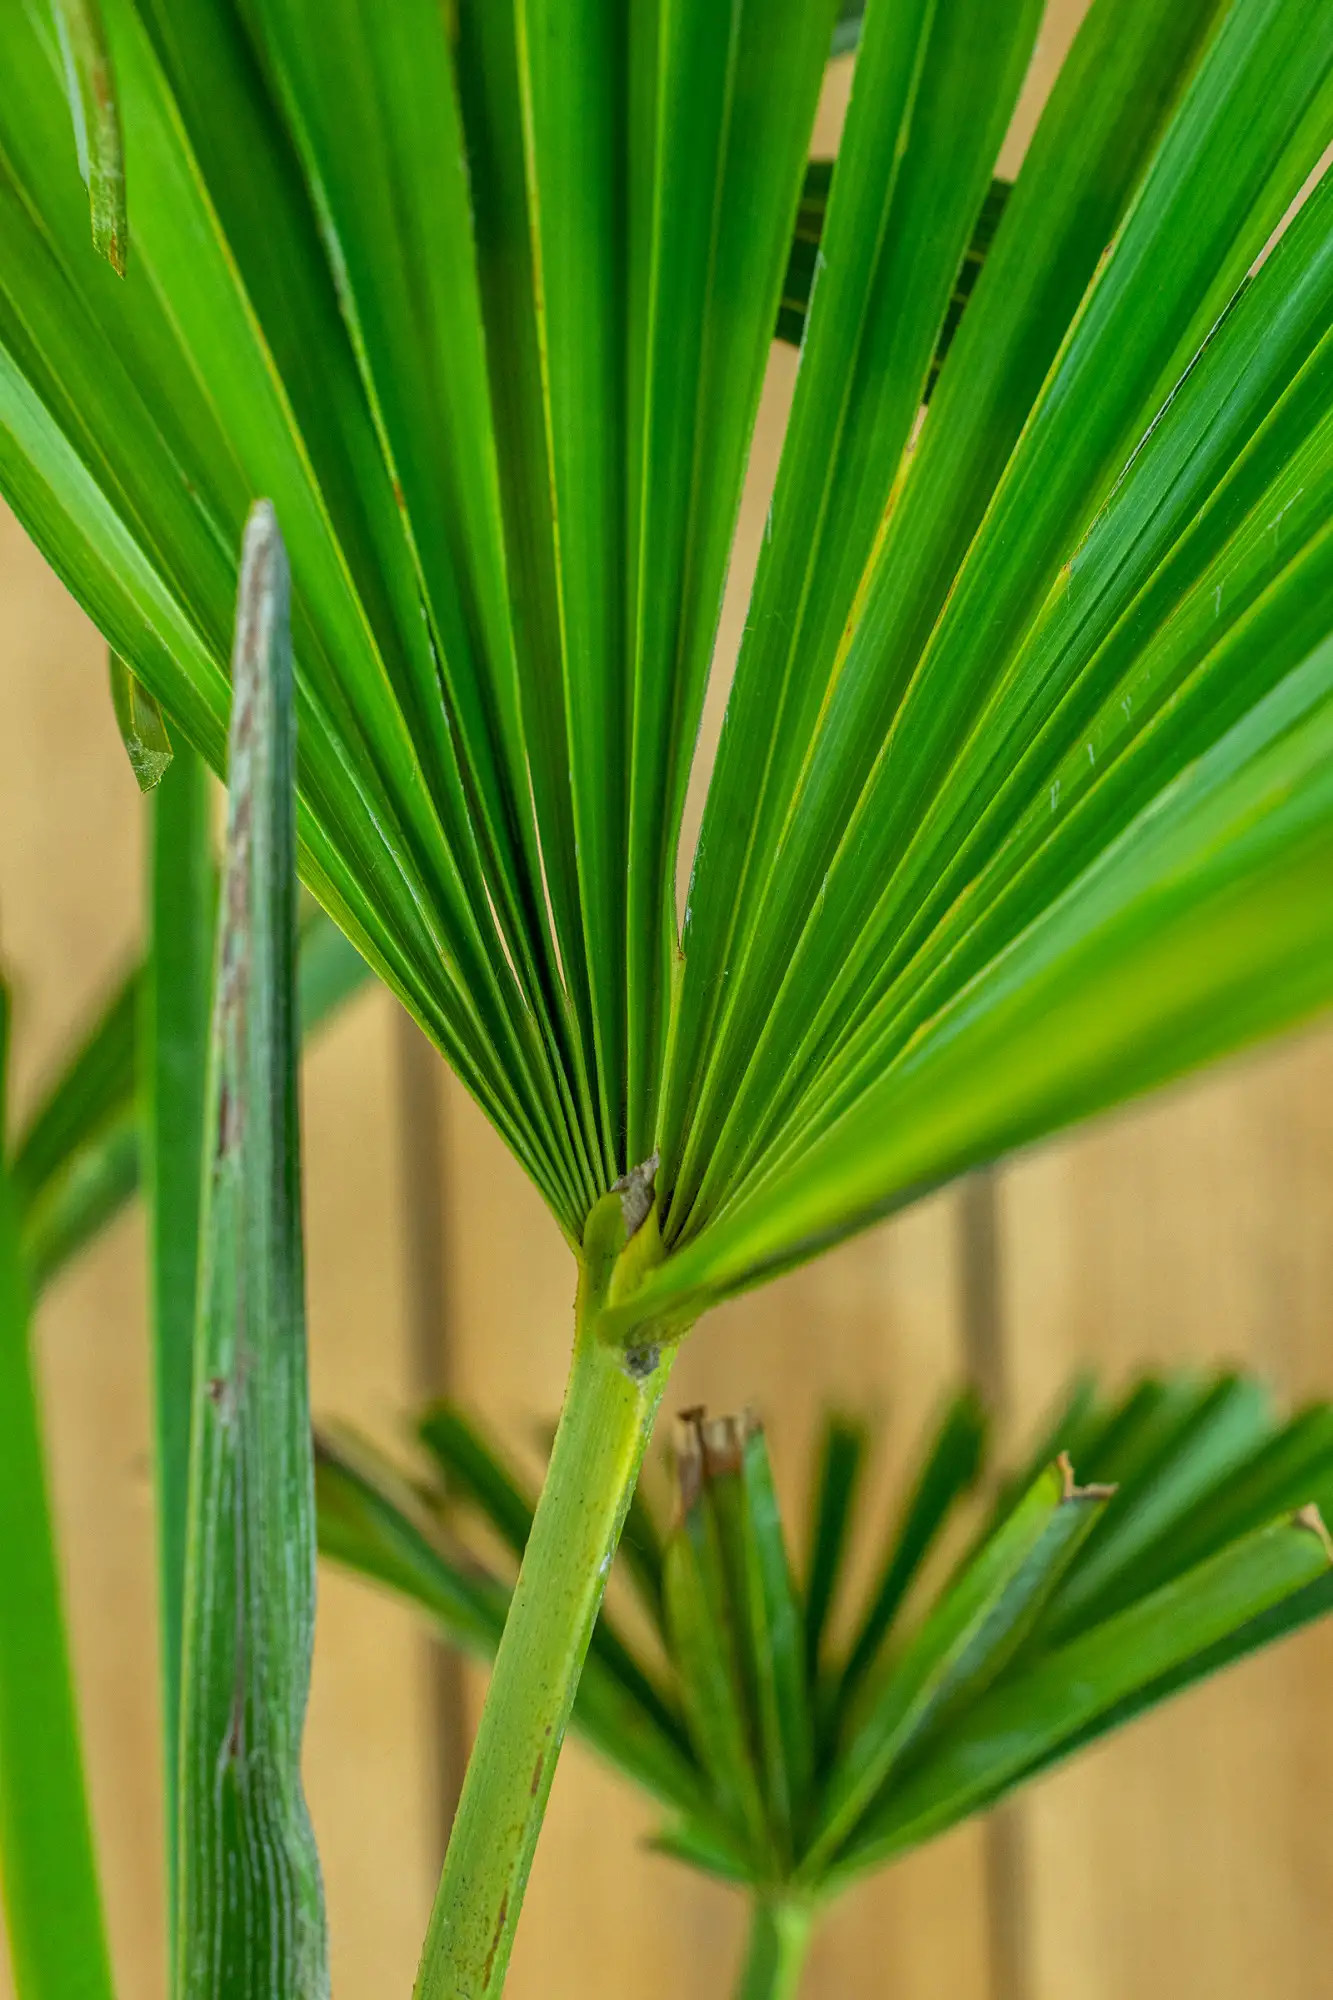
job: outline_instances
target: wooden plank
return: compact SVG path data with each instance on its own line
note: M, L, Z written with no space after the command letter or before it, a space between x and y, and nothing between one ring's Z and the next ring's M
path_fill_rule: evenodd
M1328 1302L1333 1293L1333 1032L1325 1029L1237 1065L1010 1168L1001 1198L1010 1366L1019 1407L1033 1413L1075 1363L1092 1361L1115 1377L1146 1363L1239 1362L1261 1369L1288 1399L1333 1391ZM1314 1629L1155 1716L1040 1788L1030 1804L1034 1989L1040 2000L1118 2000L1135 1993L1218 2000L1281 1992L1289 2000L1323 1996L1333 1947L1333 1856L1323 1803L1333 1782L1333 1731L1327 1723L1333 1628Z
M137 1219L117 1228L52 1292L37 1319L36 1344L71 1619L72 1643L114 1961L124 1987L154 2000L164 1989L155 1617L142 1235ZM16 998L14 1117L20 1120L69 1037L93 1011L134 948L139 918L141 812L137 792L111 713L102 643L6 512L0 508L0 676L5 692L5 726L0 732L0 949ZM0 1994L8 1994L7 1955L0 1944Z
M411 1614L322 1565L305 1759L306 1783L326 1882L333 1989L349 2000L410 1993L433 1894L438 1837L431 1760L427 1641ZM303 1065L307 1266L313 1409L318 1420L343 1418L399 1455L417 1386L408 1328L408 1279L399 1220L404 1202L396 1111L398 1006L383 989L366 992L322 1035Z

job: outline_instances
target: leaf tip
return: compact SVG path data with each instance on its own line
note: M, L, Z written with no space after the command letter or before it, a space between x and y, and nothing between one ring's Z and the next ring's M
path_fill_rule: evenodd
M109 47L97 0L53 0L53 11L65 69L66 93L73 125L80 173L88 189L93 247L122 279L127 274L128 228L122 134Z
M1055 1460L1063 1483L1061 1504L1073 1502L1107 1502L1116 1496L1118 1485L1092 1483L1081 1486L1077 1483L1071 1459L1067 1451L1061 1451Z
M1313 1533L1321 1543L1327 1562L1333 1568L1333 1539L1324 1521L1319 1507L1313 1503L1309 1503L1296 1510L1292 1517L1293 1525Z
M162 712L154 697L142 684L122 657L112 648L109 653L109 671L113 710L131 768L141 793L146 794L156 789L173 761L174 751Z

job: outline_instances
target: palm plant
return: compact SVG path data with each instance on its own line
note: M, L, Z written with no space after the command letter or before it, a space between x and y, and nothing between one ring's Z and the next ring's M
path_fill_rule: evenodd
M237 546L253 495L271 496L292 558L301 874L437 1043L540 1190L578 1260L573 1369L425 1947L423 1994L498 1991L565 1721L674 1346L703 1312L962 1170L1311 1012L1333 987L1333 655L1329 530L1333 180L1322 181L1265 260L1262 255L1333 133L1333 9L1285 0L1094 0L959 317L951 307L1042 15L1038 0L869 0L838 160L801 201L834 0L366 4L350 0L22 0L0 22L0 488L178 736L223 770ZM751 431L793 249L826 186L783 460L679 927L680 834ZM181 1047L199 1045L197 955L184 975ZM179 1131L155 1166L158 1211L174 1197L163 1160L197 1158ZM207 870L174 885L199 920ZM945 325L953 338L922 421ZM166 908L174 844L159 844Z
M1317 1403L1280 1422L1262 1384L1243 1375L1143 1377L1114 1398L1077 1378L1021 1466L971 1509L971 1541L956 1538L986 1463L986 1418L970 1389L947 1404L879 1549L875 1580L846 1631L847 1555L864 1530L858 1489L870 1440L864 1427L834 1416L817 1439L813 1509L799 1572L782 1525L762 1429L752 1417L715 1420L687 1411L678 1426L675 1517L665 1532L643 1492L636 1493L620 1557L663 1669L602 1608L572 1719L585 1741L669 1816L655 1846L745 1891L751 1936L736 1993L744 2000L794 1996L815 1926L842 1890L1181 1690L1333 1609L1329 1546L1315 1504L1333 1499L1333 1408ZM521 1559L534 1503L499 1451L461 1410L445 1403L426 1412L418 1428L435 1476L411 1480L352 1434L321 1439L316 1463L320 1545L327 1557L417 1606L455 1646L490 1659L503 1633L509 1589L473 1542L477 1521ZM1070 1453L1091 1477L1075 1486Z

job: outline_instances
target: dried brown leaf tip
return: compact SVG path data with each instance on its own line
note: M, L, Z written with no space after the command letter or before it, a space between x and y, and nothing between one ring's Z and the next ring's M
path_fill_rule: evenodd
M684 1518L697 1504L701 1495L704 1477L704 1461L703 1431L705 1412L703 1406L693 1406L678 1412L674 1426L673 1453L678 1489L678 1521Z
M1077 1484L1071 1460L1068 1453L1062 1451L1055 1460L1063 1480L1062 1502L1099 1502L1108 1501L1114 1497L1118 1490L1117 1485L1092 1483L1082 1486Z
M742 1467L746 1445L759 1426L752 1412L747 1410L739 1416L731 1415L704 1421L701 1426L705 1476L709 1479L738 1474Z
M1316 1535L1322 1544L1327 1560L1333 1566L1333 1539L1324 1521L1319 1507L1313 1503L1309 1503L1296 1510L1292 1518L1294 1524L1310 1531Z

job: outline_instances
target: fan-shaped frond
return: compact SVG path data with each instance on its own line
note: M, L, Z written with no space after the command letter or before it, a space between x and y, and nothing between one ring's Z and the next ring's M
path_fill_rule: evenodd
M6 14L0 134L0 485L140 682L216 767L223 760L229 621L242 520L255 493L273 499L293 561L303 870L310 885L418 1016L491 1116L575 1244L597 1200L633 1167L656 1160L654 1227L612 1301L626 1340L671 1326L961 1168L1320 1006L1333 984L1326 758L1333 192L1321 182L1270 255L1261 255L1333 135L1333 15L1274 0L1095 0L1007 197L992 180L1042 16L1039 0L637 5L335 0L104 0L81 46L115 87L102 164L124 172L131 244L122 277L93 250L60 38L36 0ZM753 425L774 332L801 340L795 400L696 856L677 853ZM836 19L858 47L837 161L808 169L811 127ZM692 862L686 922L675 924L676 871Z

